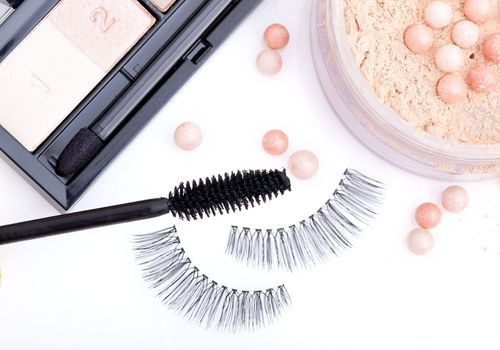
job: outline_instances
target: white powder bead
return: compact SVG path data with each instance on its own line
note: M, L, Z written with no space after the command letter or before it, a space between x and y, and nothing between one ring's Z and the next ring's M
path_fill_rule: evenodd
M203 137L202 132L200 128L197 124L190 122L185 122L178 126L174 134L174 140L177 146L183 150L187 151L191 151L197 148L201 144Z
M315 176L318 171L319 166L319 162L317 157L311 152L307 150L302 150L296 152L290 156L288 164L290 172L297 178L303 180L307 180Z
M495 4L493 4L493 0L466 0L464 6L464 13L467 18L476 23L480 24L485 22L489 20L494 15L495 11Z
M452 39L454 43L463 48L470 48L477 44L479 40L480 36L480 30L478 26L474 23L468 20L464 20L459 22L453 27L452 34Z
M275 75L281 70L283 62L281 56L277 51L269 49L265 49L257 56L256 63L257 67L262 74L267 75Z
M413 254L418 255L424 255L430 252L434 245L434 240L432 234L428 231L424 229L419 228L410 232L407 237L407 242L408 248Z
M452 8L450 4L446 2L442 1L432 1L426 8L424 14L424 19L427 24L431 27L435 29L440 29L445 27L451 23L452 19Z
M435 56L435 62L439 70L446 73L450 73L458 71L463 66L465 59L463 51L457 46L453 44L447 44L438 49Z
M452 213L458 213L464 210L467 206L469 202L469 198L467 192L463 187L457 186L450 186L443 192L441 198L443 207L448 211Z

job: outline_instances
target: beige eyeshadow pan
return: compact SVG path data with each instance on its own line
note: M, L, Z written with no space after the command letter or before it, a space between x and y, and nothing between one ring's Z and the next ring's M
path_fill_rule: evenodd
M0 124L28 150L33 151L50 135L71 112L96 86L153 25L156 20L135 0L62 0L15 49L0 65L0 96L7 102L0 103Z
M165 12L177 1L175 0L151 0L151 1L157 8L163 12Z

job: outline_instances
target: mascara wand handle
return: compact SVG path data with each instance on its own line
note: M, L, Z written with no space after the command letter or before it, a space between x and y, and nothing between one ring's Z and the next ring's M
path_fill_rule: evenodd
M113 206L67 214L14 224L0 227L0 245L26 240L40 238L48 236L109 225L151 218L163 215L169 213L169 201L165 198L159 198Z

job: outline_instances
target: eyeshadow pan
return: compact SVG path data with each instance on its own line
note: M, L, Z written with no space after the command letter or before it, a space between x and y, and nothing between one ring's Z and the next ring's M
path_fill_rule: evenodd
M109 70L126 54L154 23L155 19L135 0L87 0L83 1L73 0L65 0L49 14L49 20L77 47L105 71Z
M29 151L34 151L95 87L151 27L156 20L135 0L62 0L0 65L0 96L10 103L0 103L0 124Z
M175 0L151 0L151 1L157 8L163 12L165 12L177 1Z
M103 71L79 50L60 32L49 21L44 21L0 65L0 96L10 103L0 104L0 124L26 148L32 152L50 134L102 77Z

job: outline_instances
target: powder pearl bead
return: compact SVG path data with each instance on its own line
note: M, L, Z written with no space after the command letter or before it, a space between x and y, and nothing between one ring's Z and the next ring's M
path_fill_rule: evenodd
M256 61L257 67L263 74L268 75L275 75L281 70L282 66L282 59L280 54L276 51L270 49L266 49L261 52L258 56Z
M436 227L440 222L442 218L442 213L438 206L433 203L423 203L416 209L415 214L415 219L418 225L423 228L427 229Z
M444 208L448 211L452 213L458 213L462 211L467 207L469 200L468 194L464 188L459 186L451 186L446 188L441 197L442 204Z
M467 86L463 80L459 77L453 74L448 74L441 78L438 83L437 88L437 92L439 97L445 102L449 104L455 103L459 101L464 99L467 95Z
M478 26L474 23L470 21L464 20L454 25L452 32L452 39L454 43L463 48L470 48L477 44L479 40L480 36L480 30Z
M409 249L413 254L420 255L424 255L430 252L434 245L434 240L432 235L429 231L422 229L418 228L410 232L407 237L407 245Z
M450 4L443 1L433 1L429 3L424 12L424 19L427 24L434 29L438 29L443 28L450 24L452 20L452 8Z
M483 23L490 19L494 14L495 11L493 7L497 6L493 4L493 0L466 0L464 6L464 13L467 18L472 21L476 23Z
M483 53L487 60L491 61L495 63L500 63L500 33L496 33L489 35L485 40L483 44Z
M289 142L288 138L286 134L280 130L271 130L266 133L263 138L262 143L264 149L269 155L277 156L281 155L286 152L288 148Z
M482 65L477 65L470 69L468 80L471 89L477 92L488 92L494 89L498 82L498 76L496 70L492 68Z
M280 24L275 23L271 25L265 30L264 35L264 41L269 48L277 50L286 47L289 41L290 36L288 31L286 27Z
M464 63L465 58L462 50L458 46L451 44L447 44L438 49L436 53L435 60L437 66L439 70L446 73L450 73L458 71Z
M290 172L297 178L302 180L306 180L314 177L318 170L319 166L319 162L316 156L311 152L306 150L302 150L292 154L289 160L288 165Z
M195 123L189 122L185 122L178 126L174 134L174 140L177 146L183 150L190 151L196 149L201 143L203 138L201 129Z
M404 38L406 46L414 53L422 53L428 51L432 47L434 39L432 29L425 25L421 24L417 24L410 27L406 30Z

